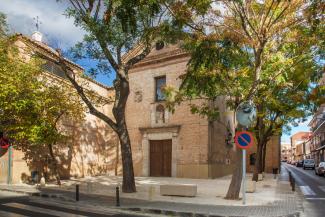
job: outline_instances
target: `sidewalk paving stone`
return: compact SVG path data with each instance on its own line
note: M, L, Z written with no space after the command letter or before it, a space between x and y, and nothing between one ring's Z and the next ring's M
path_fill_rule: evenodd
M245 216L268 217L272 216L276 217L280 217L284 216L289 217L298 217L302 211L302 201L297 196L297 192L292 192L289 185L287 172L283 169L277 181L272 196L277 200L260 205L246 205L248 206L239 205L238 201L228 201L229 205L221 204L216 205L210 204L192 203L177 201L177 198L169 201L161 201L149 200L145 197L135 198L120 197L120 201L121 205L120 209L144 213L160 214L164 216L222 216L241 217ZM0 190L13 191L27 194L33 196L39 196L59 199L71 202L75 201L75 193L72 189L56 188L38 188L27 186L14 186L0 185ZM111 195L99 194L91 194L81 190L80 197L80 201L75 203L84 203L88 205L107 207L115 207L116 203L115 197Z

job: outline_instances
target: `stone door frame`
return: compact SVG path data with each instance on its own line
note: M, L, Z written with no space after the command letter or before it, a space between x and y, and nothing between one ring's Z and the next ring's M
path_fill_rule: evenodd
M150 140L172 140L172 159L171 166L172 164L171 173L171 177L176 177L177 175L177 152L178 142L179 144L178 138L180 127L180 125L177 125L173 126L164 127L146 128L139 128L142 133L142 154L143 158L142 165L142 175L145 176L150 176Z

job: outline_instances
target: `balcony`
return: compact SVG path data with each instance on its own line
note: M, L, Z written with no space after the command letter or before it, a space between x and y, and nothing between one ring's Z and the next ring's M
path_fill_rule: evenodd
M322 112L322 113L316 116L315 115L312 121L313 123L311 125L311 129L313 133L317 133L317 131L321 130L319 129L324 129L320 131L324 131L325 129L325 111Z

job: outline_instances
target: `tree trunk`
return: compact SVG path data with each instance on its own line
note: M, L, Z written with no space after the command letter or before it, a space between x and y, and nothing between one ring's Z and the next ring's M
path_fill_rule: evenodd
M122 160L123 170L123 176L122 191L125 193L129 193L136 192L136 188L135 184L132 157L132 153L131 149L130 140L127 128L125 123L124 126L119 129L119 134L118 132L121 149Z
M123 173L123 178L122 191L125 193L129 193L136 192L136 188L135 184L134 175L132 155L131 144L129 134L127 129L125 113L126 104L129 93L129 82L124 77L119 77L114 85L116 90L116 100L113 109L113 113L116 120L117 128L116 133L118 134L120 143L122 159Z
M52 163L51 163L55 177L58 185L61 185L60 174L59 176L58 167L57 161L54 155L53 148L52 144L48 144L48 147L50 155L52 159Z
M115 176L119 175L118 174L118 170L119 156L119 147L120 143L119 145L119 140L117 137L116 146L116 152L115 167Z
M262 160L262 163L261 172L265 172L265 166L266 152L266 144L263 144Z
M253 176L252 180L254 181L258 181L258 175L261 171L262 154L263 148L259 142L258 141L257 146L256 160L255 162Z
M236 166L233 172L231 182L226 196L225 199L236 200L238 200L241 187L242 179L242 152L241 150L237 148L236 153L236 159L237 161L235 165L237 165Z

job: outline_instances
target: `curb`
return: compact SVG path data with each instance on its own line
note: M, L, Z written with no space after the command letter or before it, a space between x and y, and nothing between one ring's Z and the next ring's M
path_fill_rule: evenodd
M125 209L130 211L143 213L152 214L157 214L170 216L185 217L225 217L227 216L214 215L199 213L183 212L168 210L153 209L145 208L125 208Z
M168 210L153 209L145 208L123 208L130 211L135 212L150 214L159 214L168 216L185 217L249 217L247 216L226 216L214 214L195 213L188 212L184 212ZM295 212L297 213L287 214L288 215L276 216L279 217L299 217L301 216L300 212Z
M65 201L73 202L76 201L70 198L66 197L65 197L60 194L50 194L46 193L32 192L28 192L20 190L8 189L0 189L0 191L4 191L11 192L19 193L30 196L41 197L46 198L61 199Z
M130 208L119 208L122 210L131 211L137 213L143 214L162 215L168 216L183 217L249 217L247 216L239 216L225 215L227 216L215 214L197 213L192 212L176 211L172 210L154 209L146 208L132 207ZM70 202L76 202L75 200L69 197L62 196L61 194L54 194L35 192L28 192L20 190L8 189L1 189L0 187L0 191L4 191L11 192L19 193L30 196L47 198L58 199ZM284 215L278 216L274 216L277 217L301 217L302 212L295 212L295 213Z

